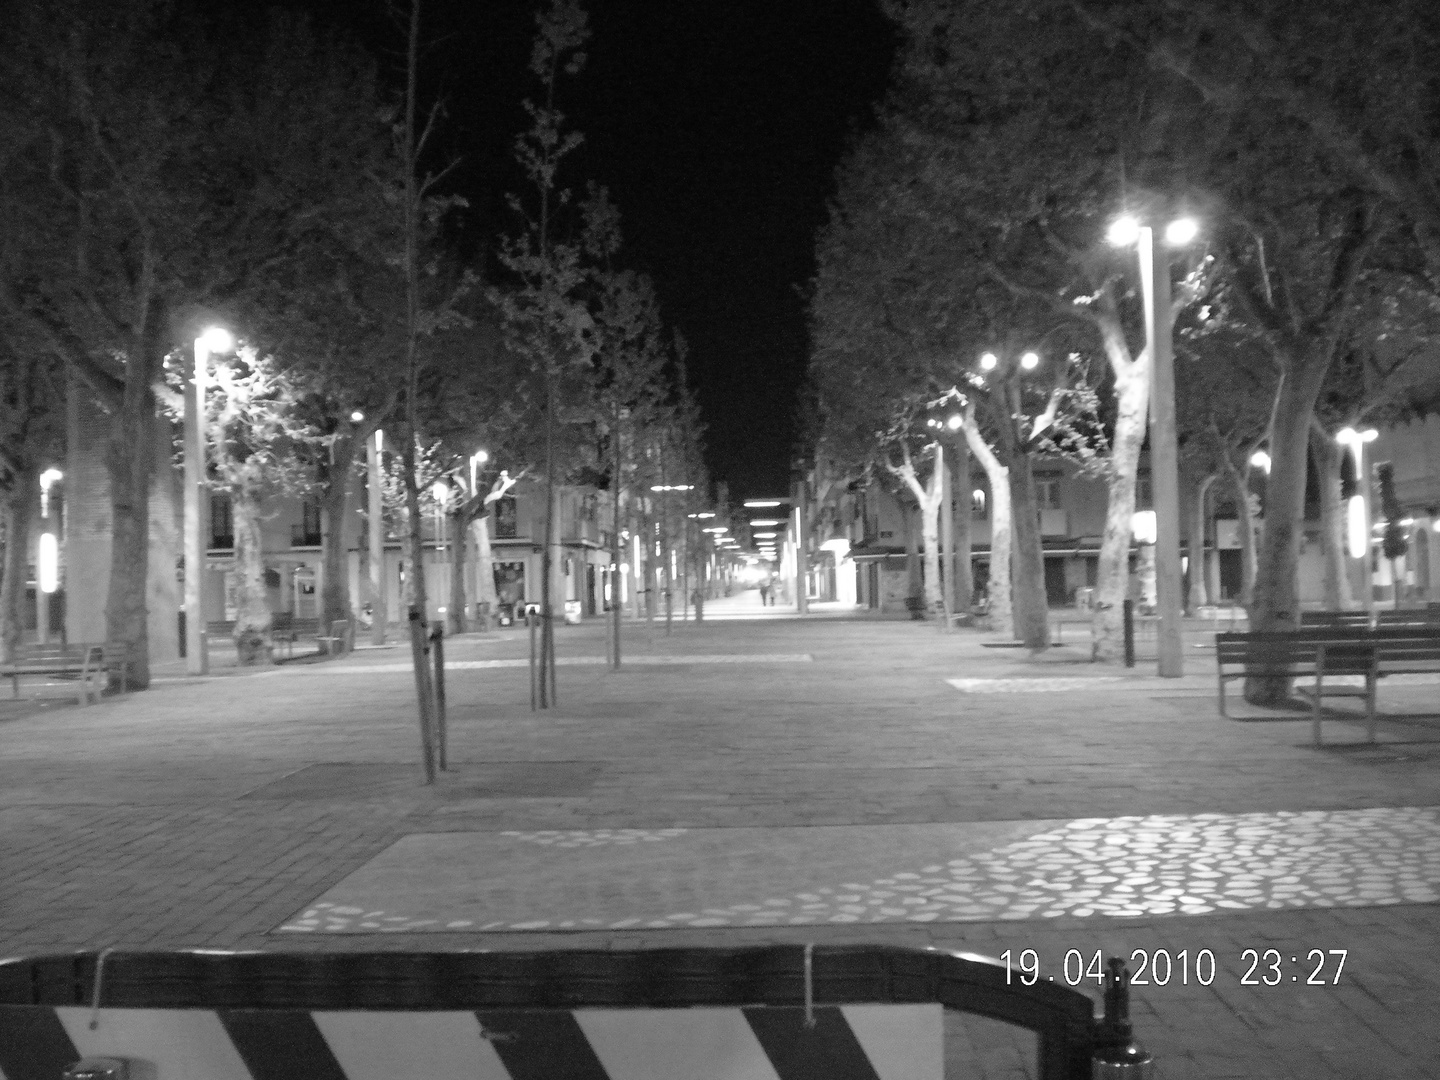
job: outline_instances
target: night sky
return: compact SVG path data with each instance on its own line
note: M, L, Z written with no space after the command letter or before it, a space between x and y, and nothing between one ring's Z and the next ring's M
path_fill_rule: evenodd
M846 141L885 91L893 49L893 31L869 0L589 0L591 36L586 71L563 87L560 105L586 140L561 178L579 190L589 178L607 186L622 212L627 264L654 277L667 322L691 343L691 382L699 391L712 476L729 483L732 500L786 492L797 397L807 352L802 288L813 272L813 243ZM536 86L526 70L537 3L429 0L422 9L426 93L442 96L448 107L440 153L461 159L452 186L471 201L462 239L469 250L485 250L488 238L508 224L503 196L522 184L510 158L513 139L527 124L520 103ZM403 33L378 4L360 5L329 0L291 0L329 22L343 23L393 66L403 51Z

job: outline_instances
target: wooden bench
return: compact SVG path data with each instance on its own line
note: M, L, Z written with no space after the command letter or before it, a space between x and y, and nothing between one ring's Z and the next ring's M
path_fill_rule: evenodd
M1320 714L1322 698L1351 696L1365 699L1370 742L1375 740L1376 710L1375 703L1378 680L1386 675L1440 673L1440 628L1389 627L1374 629L1315 628L1290 631L1216 634L1219 713L1226 717L1225 683L1233 679L1250 677L1295 679L1314 676L1313 685L1295 689L1299 696L1311 702L1315 745L1321 745ZM1359 676L1362 684L1334 682L1326 684L1326 677Z
M104 688L101 679L107 671L105 648L102 644L86 643L56 644L22 644L18 655L0 667L0 674L12 678L12 697L19 698L19 679L25 675L50 675L76 678L81 688L81 703L88 706L93 695L97 700Z
M1300 615L1300 625L1302 629L1322 628L1363 630L1371 628L1371 618L1368 612L1361 610L1317 610L1315 611L1302 611Z
M329 635L317 635L316 640L321 644L324 651L329 654L335 655L349 647L349 620L337 620L332 623Z

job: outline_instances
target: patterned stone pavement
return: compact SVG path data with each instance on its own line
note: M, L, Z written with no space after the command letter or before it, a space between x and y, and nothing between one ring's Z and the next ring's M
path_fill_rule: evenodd
M1210 914L1219 911L1424 903L1440 901L1440 809L1380 808L1367 810L1149 816L1069 821L748 830L630 829L407 835L279 928L295 932L519 931L971 921ZM486 868L506 866L504 882L492 887Z

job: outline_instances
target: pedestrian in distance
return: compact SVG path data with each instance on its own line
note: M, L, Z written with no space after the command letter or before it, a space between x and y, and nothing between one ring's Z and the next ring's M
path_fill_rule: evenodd
M770 585L768 581L761 581L759 588L760 597L762 606L766 606L769 602Z

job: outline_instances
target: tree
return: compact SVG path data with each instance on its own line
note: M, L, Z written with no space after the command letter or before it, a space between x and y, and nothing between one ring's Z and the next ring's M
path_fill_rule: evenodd
M545 444L546 535L542 547L541 601L542 621L541 706L548 705L554 692L554 578L558 546L557 486L563 453L560 414L570 399L579 396L591 354L591 318L578 293L584 279L581 244L560 239L556 217L571 201L571 190L561 185L557 173L563 159L581 144L582 136L565 128L565 115L556 105L561 75L578 75L586 58L582 48L589 35L587 17L578 0L553 0L538 16L529 70L539 80L543 101L524 101L533 126L516 140L515 155L532 188L528 208L517 195L508 200L521 222L520 232L502 243L501 261L519 285L498 292L511 348L529 360L542 379Z
M1440 31L1430 8L1398 3L1377 9L1362 35L1348 31L1348 11L1336 3L1280 0L1256 10L1215 1L1143 11L1132 5L1076 3L1087 22L1193 92L1182 142L1195 184L1207 192L1223 215L1216 246L1233 308L1265 344L1280 376L1271 435L1270 498L1259 555L1251 624L1258 631L1298 625L1297 568L1308 450L1315 406L1328 372L1354 332L1363 285L1383 251L1435 285L1440 279L1440 214L1437 210L1436 134L1432 123L1436 90L1426 64ZM1246 698L1259 704L1277 704L1288 692L1287 679L1247 680Z
M1149 100L1128 56L1076 45L1083 26L1066 5L1040 0L1006 6L917 0L889 5L906 39L891 96L880 122L888 137L871 167L903 175L873 195L877 202L909 204L926 231L915 234L947 259L890 260L880 274L929 293L927 318L912 320L931 334L957 338L949 326L964 297L1006 295L989 306L1013 313L1017 321L1003 331L1044 331L1066 324L1072 352L1104 354L1108 367L1108 508L1099 566L1095 645L1097 658L1118 658L1137 475L1149 392L1149 359L1129 342L1140 325L1132 260L1102 246L1106 215L1150 208L1128 188L1121 163L1142 155L1169 103ZM1175 299L1178 308L1192 301L1204 282L1187 263ZM1012 481L1025 487L1023 471Z
M267 515L264 508L278 497L299 495L308 490L312 478L301 449L320 440L319 434L302 420L292 390L272 359L243 346L232 361L216 366L206 398L206 426L212 437L212 485L230 496L234 526L234 556L237 585L237 614L233 634L239 663L243 666L269 663L271 613L268 605L262 524Z

